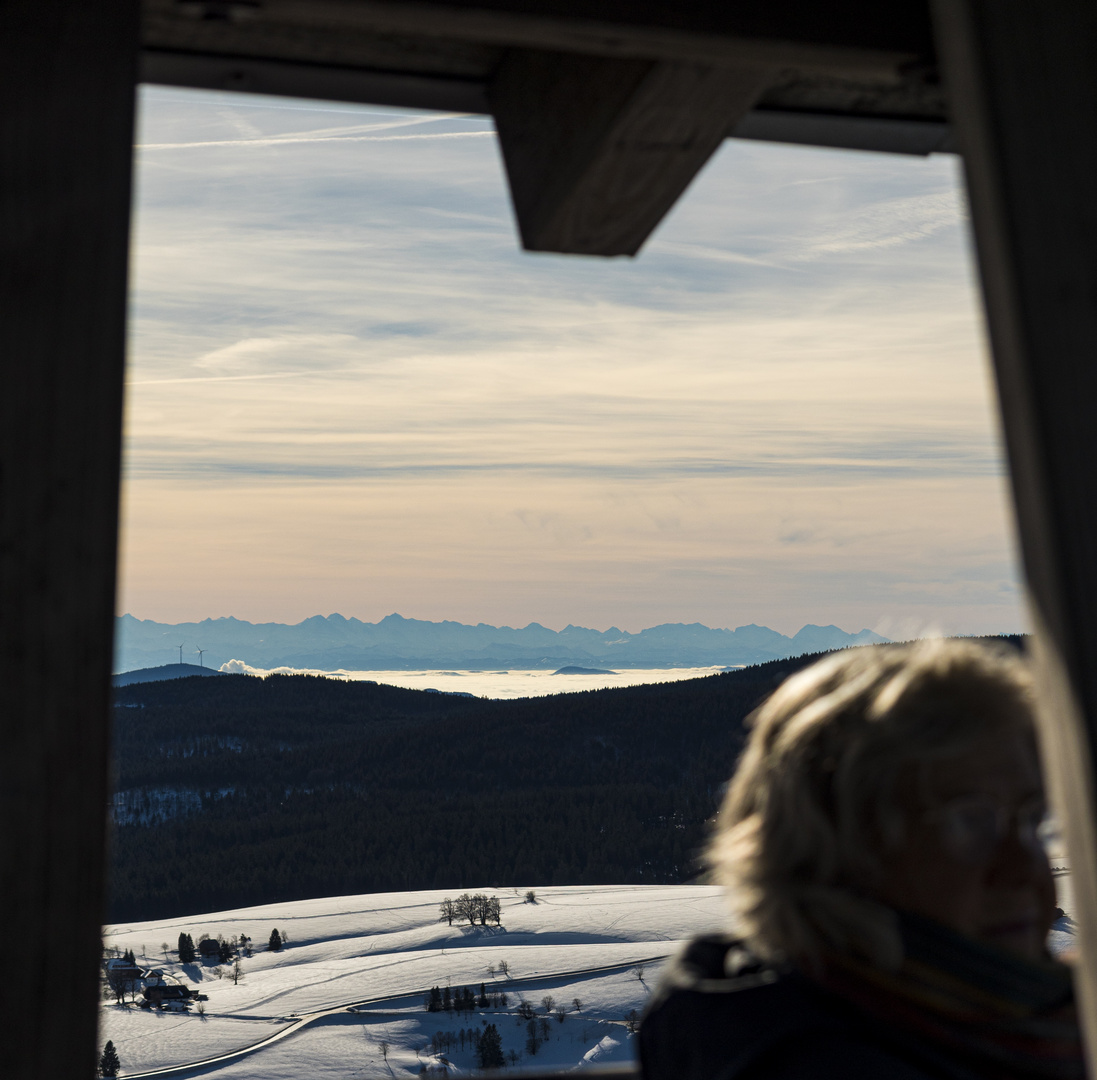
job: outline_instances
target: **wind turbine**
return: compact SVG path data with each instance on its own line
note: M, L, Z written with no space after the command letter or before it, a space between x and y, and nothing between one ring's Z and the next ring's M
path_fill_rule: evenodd
M200 667L204 667L203 658L204 650L196 647L196 651L200 658Z
M185 645L185 641L178 646L179 652L179 664L181 665L183 664L182 653L183 646Z

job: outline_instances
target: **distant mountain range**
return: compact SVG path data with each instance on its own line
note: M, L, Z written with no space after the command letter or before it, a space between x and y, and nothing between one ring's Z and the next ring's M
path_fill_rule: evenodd
M206 668L219 668L233 659L262 670L283 667L324 670L519 669L555 669L568 666L611 668L651 668L748 665L855 645L879 643L888 640L869 630L849 634L835 626L806 625L791 637L754 623L731 630L710 628L700 624L664 624L632 634L613 627L604 632L571 625L557 632L535 623L519 628L414 620L393 613L374 624L340 615L315 616L295 625L275 623L254 624L230 617L179 624L164 624L126 614L116 619L115 672L179 663L179 645L188 664L199 658Z

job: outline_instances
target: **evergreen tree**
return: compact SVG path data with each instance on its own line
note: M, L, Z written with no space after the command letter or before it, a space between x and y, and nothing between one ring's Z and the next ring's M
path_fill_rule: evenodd
M477 1058L479 1067L483 1069L501 1068L506 1064L502 1048L502 1041L495 1024L488 1024L481 1034L479 1042Z
M271 932L268 944L268 949L271 951L278 951L282 948L283 940L276 927Z
M443 997L442 999L444 1011L450 1012L453 1011L453 1002L452 993L450 988L447 984L443 991Z
M481 982L478 1003L478 1004L481 1009L485 1008L489 1006L489 1001L486 992L485 984Z
M230 942L223 940L219 940L219 963L226 964L231 961L234 954L233 947Z
M102 1077L116 1077L121 1066L121 1064L112 1041L108 1040L105 1046L99 1062L99 1072Z
M195 948L190 934L180 932L178 939L178 954L180 963L185 964L193 962L195 958Z
M427 1012L437 1012L442 1011L443 1007L442 1000L442 995L439 987L434 985L431 989L426 1002Z

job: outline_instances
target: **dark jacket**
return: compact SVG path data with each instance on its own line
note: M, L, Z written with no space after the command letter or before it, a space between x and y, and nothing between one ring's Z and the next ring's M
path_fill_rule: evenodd
M695 940L672 962L646 1012L639 1036L643 1080L973 1080L975 1074L937 1053L935 1049L869 1017L792 970L779 970L757 961L733 938L713 935Z

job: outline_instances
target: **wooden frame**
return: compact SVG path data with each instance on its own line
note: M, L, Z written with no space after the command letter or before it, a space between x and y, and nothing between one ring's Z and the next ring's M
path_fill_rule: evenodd
M521 233L531 247L608 254L634 251L725 134L926 153L960 143L965 159L1043 685L1043 734L1054 793L1064 809L1078 901L1083 1012L1090 1045L1097 1047L1097 850L1093 764L1097 733L1097 428L1097 138L1097 10L1088 0L935 0L936 49L925 2L849 0L825 8L803 0L728 6L705 0L582 3L578 0L181 0L11 0L0 8L0 279L3 392L0 396L0 713L9 773L0 789L3 924L36 949L32 980L0 980L0 1009L11 1032L4 1062L13 1078L85 1077L93 1068L104 848L133 105L140 53L144 77L168 83L498 113ZM635 125L670 102L678 115L659 120L669 134L688 132L648 175L649 188L631 210L615 188ZM607 107L593 126L565 116L576 85ZM546 186L532 164L555 157L566 165ZM937 51L945 66L947 97L937 78Z
M1040 683L1041 733L1046 769L1055 803L1063 813L1074 888L1081 957L1078 980L1091 1074L1097 1071L1097 808L1094 795L1094 757L1097 745L1097 395L1097 7L1085 1L1051 5L1035 0L938 0L938 33L959 142L962 146L1034 631L1033 647Z
M135 6L125 0L81 4L63 0L15 0L0 7L0 265L2 388L0 398L0 693L5 773L0 789L0 902L6 927L34 945L35 957L18 979L0 979L0 1010L8 1036L4 1069L9 1077L87 1077L94 1075L108 783L109 687L112 651L134 89L138 24Z

